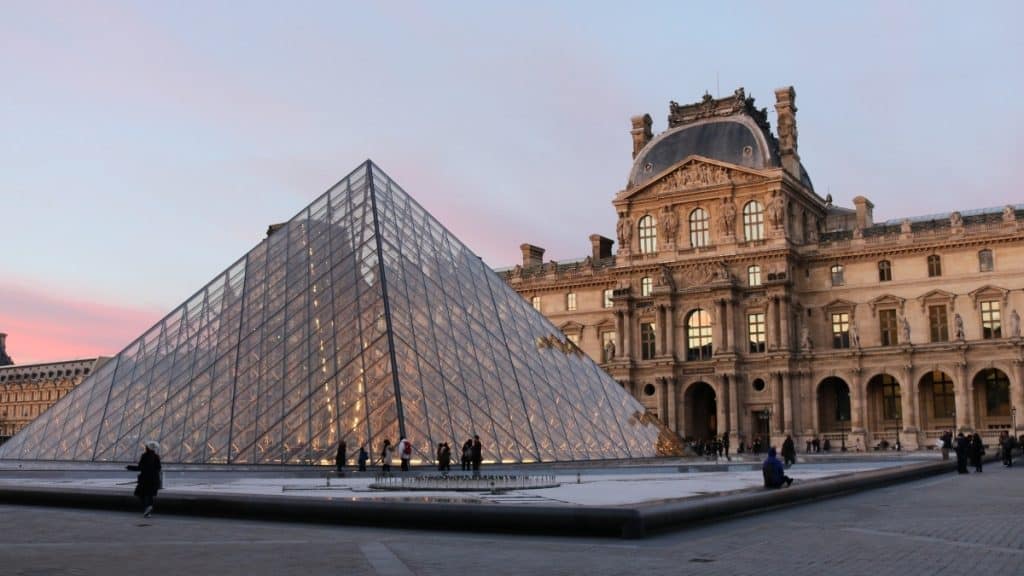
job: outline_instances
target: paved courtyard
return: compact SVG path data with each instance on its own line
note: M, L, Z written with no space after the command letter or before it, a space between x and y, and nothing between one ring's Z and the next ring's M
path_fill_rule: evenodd
M1024 574L1024 468L1006 469L994 462L981 474L962 476L950 474L669 533L639 541L433 532L159 516L148 519L128 513L8 506L0 507L7 528L0 558L0 574L105 574L137 572L147 574L376 574L380 575L517 574L869 574L873 576L913 574Z

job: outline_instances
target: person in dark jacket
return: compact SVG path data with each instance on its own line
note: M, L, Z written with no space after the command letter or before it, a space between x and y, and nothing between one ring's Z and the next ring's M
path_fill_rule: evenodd
M134 495L140 498L144 507L144 517L150 517L153 507L153 502L158 490L162 488L160 459L158 454L160 447L156 441L146 441L145 450L137 465L128 465L126 469L139 472Z
M474 477L479 476L480 466L482 462L482 444L478 435L474 435L471 450L471 458L473 474Z
M369 454L366 449L365 444L360 449L358 457L358 470L364 473L367 469L367 462L369 459Z
M347 443L343 440L339 443L336 455L335 462L337 472L341 473L343 472L347 456Z
M971 438L970 442L969 453L970 460L975 469L976 473L982 473L982 458L985 454L984 447L982 440L979 434L975 433Z
M785 470L783 462L778 459L775 447L771 447L768 451L768 456L764 461L762 465L762 471L765 488L781 488L784 483L787 486L792 485L793 479L785 475Z
M796 451L794 442L789 434L787 435L782 447L782 454L784 462L784 466L787 468L793 464L795 464L796 458Z
M468 439L462 446L461 461L463 471L468 471L470 469L472 454L473 439Z
M441 444L439 461L440 465L440 470L446 472L450 471L451 454L451 450L449 444L445 442Z
M1007 467L1012 467L1012 452L1014 445L1013 438L1008 432L1003 431L1000 438L1000 444L1002 460L1003 465Z
M962 432L957 435L955 446L954 448L957 460L957 472L960 474L968 474L967 465L969 442Z
M947 430L942 434L941 439L941 451L943 460L949 460L949 453L952 448L953 437L951 432Z

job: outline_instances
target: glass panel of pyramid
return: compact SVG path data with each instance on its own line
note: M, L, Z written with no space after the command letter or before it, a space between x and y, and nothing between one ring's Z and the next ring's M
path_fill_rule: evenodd
M674 451L667 432L628 394L369 160L285 223L273 227L264 240L80 384L0 449L0 459L135 461L145 440L160 441L163 461L183 463L302 464L331 462L342 439L353 452L363 445L376 457L385 441L407 436L414 446L414 461L433 462L438 443L448 442L457 454L464 441L477 433L483 442L485 460L508 463L646 457Z

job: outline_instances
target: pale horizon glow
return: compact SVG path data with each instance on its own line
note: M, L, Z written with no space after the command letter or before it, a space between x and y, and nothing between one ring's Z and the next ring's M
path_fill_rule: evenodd
M493 268L518 264L524 241L546 248L545 261L586 257L592 232L614 238L615 216L610 200L624 186L631 164L630 116L651 113L656 133L665 130L669 101L696 102L705 92L725 96L742 85L775 126L774 88L793 84L797 92L799 152L819 194L849 208L858 194L874 201L876 221L1024 202L1020 154L1024 109L1016 99L1024 87L1024 37L1016 30L1024 11L1020 3L879 2L839 3L802 2L703 4L660 2L607 6L590 3L305 3L295 6L264 2L187 4L46 1L6 5L0 24L0 206L5 240L0 288L0 332L9 333L7 350L18 364L114 354L261 240L268 224L284 221L369 157Z

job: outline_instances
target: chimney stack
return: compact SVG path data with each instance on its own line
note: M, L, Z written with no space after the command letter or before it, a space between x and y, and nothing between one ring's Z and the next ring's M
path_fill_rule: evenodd
M631 133L633 141L633 151L632 155L634 159L642 149L649 143L653 136L651 128L652 124L652 118L648 113L641 116L635 116L631 118L632 128Z
M520 247L522 254L522 264L523 268L529 268L542 265L545 249L534 245L524 243Z
M596 261L612 257L612 250L613 240L602 236L598 234L593 234L589 236L592 248L592 260Z
M13 360L8 355L6 351L6 341L7 333L0 333L0 366L10 365L14 364Z
M870 228L873 224L873 202L862 196L856 196L853 200L856 210L857 227L863 229Z
M798 154L798 133L795 116L797 111L795 103L795 89L791 86L775 90L777 102L775 106L777 112L779 149L783 167L797 179L800 179L800 158Z

